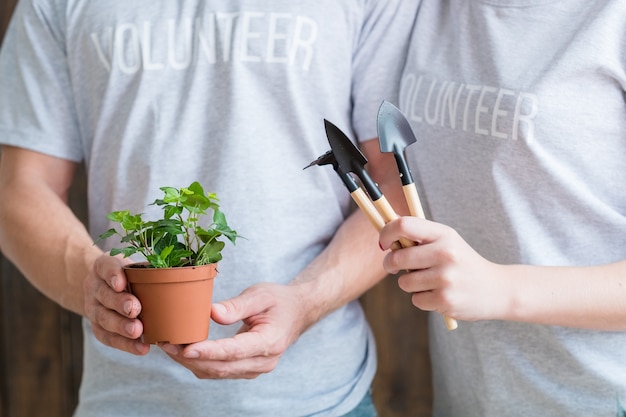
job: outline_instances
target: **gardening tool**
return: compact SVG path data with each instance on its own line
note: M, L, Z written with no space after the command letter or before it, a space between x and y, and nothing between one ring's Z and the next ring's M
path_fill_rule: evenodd
M341 170L334 154L331 149L304 168L305 169L315 165L331 165L342 180L356 204L366 215L377 231L381 230L385 223L382 217L378 212L361 187L356 182L349 172L346 172Z
M364 210L378 231L383 228L378 217L370 216L372 204L380 215L384 224L399 217L395 212L376 184L371 178L365 169L367 159L340 129L328 121L324 120L328 140L332 149L304 168L316 165L322 165L331 164L349 190L353 195L355 188L360 189L350 174L354 173L360 180L372 201L368 200L361 189L358 200L353 196L361 209ZM403 238L393 246L391 250L407 247L416 246L415 242ZM449 330L454 330L457 326L456 320L446 318L446 325Z
M327 120L324 119L327 137L334 155L339 166L339 170L343 172L353 172L360 180L368 194L373 204L382 217L385 224L399 217L381 191L365 169L367 163L367 159L342 131L333 124ZM415 246L415 243L407 239L402 238L399 243L404 247Z
M411 215L417 217L424 219L426 218L416 187L404 154L405 148L411 144L416 142L416 138L409 123L405 117L397 107L384 100L379 109L377 120L377 124L379 139L379 144L381 152L390 152L394 154L396 162L401 179L404 195L410 210ZM451 330L457 329L458 325L456 320L450 317L444 316L447 328Z
M401 179L403 191L411 214L413 216L425 219L426 217L409 167L406 161L404 152L406 147L416 142L416 138L408 122L399 109L389 102L383 101L378 111L377 124L380 150L384 153L393 153L396 161Z

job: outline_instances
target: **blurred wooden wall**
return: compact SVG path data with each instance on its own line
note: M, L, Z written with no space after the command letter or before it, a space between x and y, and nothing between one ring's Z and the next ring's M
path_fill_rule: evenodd
M70 417L76 405L82 369L82 333L79 316L62 309L42 295L24 279L14 266L3 257L0 250L0 417L34 417L39 416ZM86 220L86 208L84 203L85 189L84 173L81 172L71 193L71 204L80 219ZM6 29L17 0L0 0L0 43Z
M21 276L14 266L3 257L0 248L0 417L70 417L76 405L82 369L82 331L79 316L62 309L42 295ZM85 173L81 171L71 192L70 203L79 218L86 220L85 191ZM0 0L0 43L6 29L17 0ZM0 195L2 199L11 197Z
M44 297L32 287L0 252L0 417L70 417L77 402L82 366L82 336L79 317L62 309ZM376 336L379 356L379 368L374 384L374 398L380 417L426 417L431 415L431 391L427 338L426 315L411 306L409 296L398 289L395 277L389 277L361 299ZM71 207L84 222L87 217L85 199L86 186L84 172L80 171L71 195ZM9 21L17 0L0 0L0 43Z

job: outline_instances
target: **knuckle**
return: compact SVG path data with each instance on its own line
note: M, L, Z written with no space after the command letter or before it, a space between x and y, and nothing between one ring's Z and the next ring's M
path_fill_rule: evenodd
M211 376L211 378L220 379L225 379L230 377L230 373L227 369L219 367L217 368L208 370L206 373L199 373L202 375L206 374Z
M447 263L455 263L459 260L459 255L458 251L450 245L440 246L437 250L437 256L443 261Z
M405 230L409 229L411 221L412 221L410 217L406 216L401 216L397 221L398 228L402 231L407 231Z
M266 374L271 372L276 368L278 361L277 359L268 362L258 370L259 372L259 374Z
M106 310L102 308L94 308L93 313L93 318L92 322L94 322L99 325L99 326L104 328L104 324L106 323Z
M388 265L395 269L399 269L399 266L404 258L404 254L402 250L398 250L396 251L391 252L387 255L388 259Z
M253 287L253 289L255 298L265 305L265 304L269 303L273 301L275 296L273 291L273 287L266 285L260 285Z
M235 360L242 360L247 358L247 355L245 351L241 348L237 346L232 346L228 349L229 351L229 356Z

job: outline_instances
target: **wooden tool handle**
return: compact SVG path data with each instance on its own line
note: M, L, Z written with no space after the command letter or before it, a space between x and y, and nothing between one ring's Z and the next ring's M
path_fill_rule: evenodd
M407 204L408 204L410 212L412 216L424 219L426 218L414 183L403 186L403 190ZM453 318L446 316L444 316L445 323L448 330L453 330L458 328L458 322Z
M386 224L387 223L398 218L400 218L393 209L387 199L383 196L375 201L373 203L376 208L383 218ZM405 238L400 238L400 243L404 248L414 246L417 244L412 241Z
M403 185L403 190L407 204L408 204L409 210L412 216L421 218L422 219L426 219L425 214L421 203L414 183Z
M447 328L449 330L454 330L458 328L458 323L456 319L449 317L444 315L443 317Z
M377 231L381 230L385 224L385 223L382 217L376 209L365 193L361 188L359 188L350 194L359 208L363 211Z
M382 229L385 224L385 222L383 218L377 210L373 203L361 188L359 188L350 194L357 205L364 213L378 232ZM401 248L400 242L394 242L391 248L393 250Z

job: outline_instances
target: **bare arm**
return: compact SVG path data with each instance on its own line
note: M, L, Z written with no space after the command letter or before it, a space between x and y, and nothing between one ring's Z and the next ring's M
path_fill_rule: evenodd
M555 267L520 265L499 265L486 260L473 250L453 229L441 224L408 217L387 225L381 233L381 244L386 248L400 236L419 241L421 245L389 253L384 262L386 271L393 272L405 270L413 270L399 278L399 285L405 291L413 294L413 304L422 309L448 314L463 320L507 320L592 329L622 331L626 330L626 260L610 264L586 267Z
M589 267L542 267L517 265L501 267L501 273L505 273L509 280L508 307L503 312L503 318L511 320L606 330L626 331L626 260L612 264Z
M83 302L83 282L95 259L101 254L84 227L67 205L67 197L76 167L76 163L20 148L4 146L0 154L0 230L0 246L3 252L39 291L65 308L82 315L84 311Z

